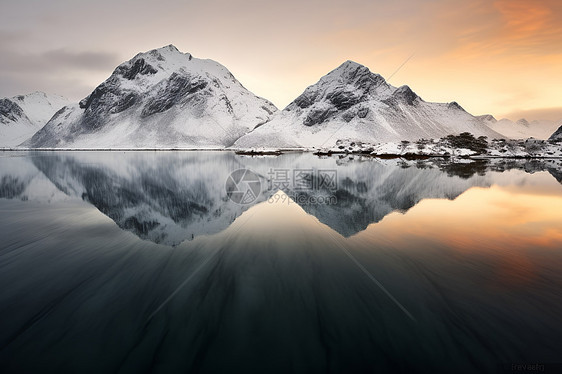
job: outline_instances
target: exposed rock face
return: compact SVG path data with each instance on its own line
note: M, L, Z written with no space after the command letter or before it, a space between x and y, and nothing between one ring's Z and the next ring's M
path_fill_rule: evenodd
M413 92L409 86L404 85L400 87L394 92L392 96L400 102L405 103L409 105L415 105L415 104L420 102L422 100L421 99L417 94Z
M311 126L324 123L332 117L339 114L347 122L360 114L365 118L368 108L356 108L358 104L368 101L371 96L379 96L380 91L391 89L380 75L372 74L367 67L348 61L337 69L321 79L319 83L309 87L293 102L284 111L290 111L302 109L308 109L303 121L304 126ZM398 93L397 100L402 93Z
M560 126L549 138L548 140L552 142L562 142L562 126Z
M17 121L21 118L25 116L22 108L11 100L5 98L0 100L0 123L4 124L13 121Z
M58 113L45 127L32 138L28 145L34 147L110 148L129 147L167 148L172 147L216 147L220 148L230 145L238 138L269 119L277 109L268 101L254 95L243 87L225 67L211 60L197 59L186 53L181 53L172 45L140 54L116 68L111 76L78 104Z
M123 78L130 80L134 80L137 75L140 74L144 75L157 73L157 71L154 67L147 63L144 58L138 58L130 67L122 65L116 69L122 74ZM162 61L164 60L159 60Z
M181 76L175 73L163 84L157 88L158 92L155 99L152 102L145 106L141 114L142 117L147 117L154 114L164 112L175 105L180 103L183 97L190 95L194 95L207 87L208 82L200 77ZM225 102L227 111L232 113L232 108L228 100Z
M457 135L463 132L470 132L477 136L499 137L500 135L468 113L456 102L442 104L425 102L409 86L394 87L387 83L383 77L373 73L366 67L351 61L347 61L339 67L320 79L319 82L309 87L271 121L238 140L234 146L242 148L325 147L333 146L339 138L372 142L415 141L421 138L440 138L449 134Z
M448 103L447 107L450 109L454 109L459 110L465 111L464 110L457 102L453 101L454 102Z

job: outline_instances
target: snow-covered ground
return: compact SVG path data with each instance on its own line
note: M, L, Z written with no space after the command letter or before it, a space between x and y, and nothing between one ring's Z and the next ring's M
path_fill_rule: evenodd
M455 146L444 139L421 140L417 142L402 141L404 142L372 143L360 142L347 139L338 141L336 146L317 150L318 154L367 154L373 156L395 156L414 157L419 156L436 157L453 157L492 158L562 158L562 143L551 142L537 139L515 140L496 139L487 142L486 151L472 149L468 146L464 147Z

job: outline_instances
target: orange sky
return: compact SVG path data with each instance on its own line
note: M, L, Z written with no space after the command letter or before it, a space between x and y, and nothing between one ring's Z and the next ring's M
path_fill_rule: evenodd
M135 0L84 2L61 0L47 2L4 0L0 6L0 96L14 95L38 89L63 94L75 99L81 99L109 75L116 65L137 53L172 43L180 49L197 57L214 59L227 66L246 87L282 108L323 75L349 58L388 78L408 57L413 56L389 81L395 85L408 84L427 101L457 101L472 114L492 113L498 117L514 112L512 120L525 113L530 119L547 118L562 118L562 96L559 92L562 81L562 3L558 0L526 1L519 0L471 1L434 0L428 1L405 0L392 2L352 0L268 1L246 0L210 0L203 2L168 0L159 1Z

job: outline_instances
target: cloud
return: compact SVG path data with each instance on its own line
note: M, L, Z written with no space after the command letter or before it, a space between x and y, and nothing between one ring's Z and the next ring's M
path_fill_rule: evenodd
M560 38L562 35L562 27L559 22L559 18L556 13L559 13L560 7L557 2L545 1L499 0L494 3L502 17L503 24L503 28L501 36L513 44L525 45L536 50L547 44L554 42L560 43Z
M501 116L513 120L517 120L521 118L534 119L543 120L560 121L562 124L562 107L556 107L552 108L541 108L526 110L520 110L511 112Z
M414 52L415 56L392 79L391 84L409 84L426 100L457 101L473 113L505 113L520 108L557 107L562 76L559 68L562 63L562 4L559 0L470 0L466 1L436 0L427 1L401 0L390 2L355 0L266 1L250 0L214 0L202 1L164 0L81 1L69 0L36 1L1 0L0 8L0 96L25 92L29 86L69 95L86 95L109 75L118 64L140 52L172 43L180 49L201 58L211 58L225 65L250 90L275 102L279 107L283 107L312 83L347 59L355 60L388 77Z
M0 72L0 97L11 97L21 94L25 94L36 91L42 91L48 93L61 95L73 100L77 101L85 97L92 91L96 84L88 82L72 77L67 77L63 75L46 75L20 76L8 75Z
M40 53L22 53L12 50L2 50L0 46L0 52L3 57L0 61L0 69L4 72L24 72L33 74L34 72L49 73L68 69L86 71L104 71L115 68L120 62L116 54L104 52L82 52L70 51L66 49L58 49L50 50Z
M20 42L27 36L11 33L9 38L3 38L8 34L4 32L0 36L0 87L0 97L16 95L38 90L65 95L72 99L77 99L86 95L98 84L106 78L117 65L121 62L117 55L113 53L96 51L86 52L62 48L33 53L27 53L19 51Z
M46 64L53 65L65 68L74 68L84 70L105 70L113 68L120 62L116 54L104 52L75 52L64 49L58 49L45 52L40 56Z
M1 30L0 28L0 49L10 48L14 48L13 47L29 41L30 37L28 32L17 31Z
M518 56L546 56L559 53L562 49L562 25L559 21L562 11L562 6L558 0L542 0L538 1L516 0L498 0L494 2L473 1L467 4L478 5L478 8L468 5L463 6L463 14L455 13L448 21L443 23L443 27L457 37L455 47L450 51L457 55L472 58L477 58L495 56L502 58Z

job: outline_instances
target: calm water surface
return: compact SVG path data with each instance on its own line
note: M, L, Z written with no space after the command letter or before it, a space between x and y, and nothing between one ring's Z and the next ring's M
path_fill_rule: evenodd
M0 157L0 373L66 373L331 372L404 372L439 373L512 372L513 364L540 364L546 372L560 372L562 366L562 161L509 161L449 163L441 160L414 161L327 157L296 153L275 157L253 158L226 152L59 152L21 153L5 152ZM232 180L245 200L241 205L232 186ZM230 174L239 169L251 171L245 174Z

